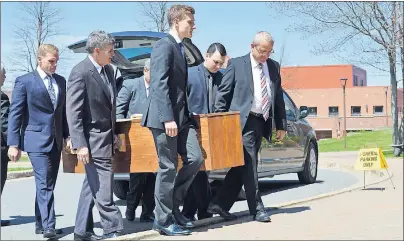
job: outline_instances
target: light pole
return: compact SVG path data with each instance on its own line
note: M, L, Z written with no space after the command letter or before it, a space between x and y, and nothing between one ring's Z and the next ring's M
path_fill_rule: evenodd
M386 111L385 109L386 123L386 127L388 127L388 113L387 109L388 111L387 103L387 99L388 87L386 87L388 86L384 87L385 97L385 107Z
M341 78L340 81L341 85L343 89L343 102L344 122L344 133L343 131L344 139L344 148L347 148L346 141L347 132L346 131L346 93L345 91L347 78Z

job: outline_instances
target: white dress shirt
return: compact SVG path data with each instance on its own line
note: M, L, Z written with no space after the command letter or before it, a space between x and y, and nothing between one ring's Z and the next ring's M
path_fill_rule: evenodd
M169 34L175 39L177 43L181 43L182 42L178 35L175 34L170 31Z
M146 88L146 92L147 98L149 95L149 89L150 85L147 83L145 79L144 78L144 83Z
M55 94L55 103L54 108L56 108L58 102L59 92L59 88L57 84L55 79L51 76L50 80L49 79L50 78L45 78L48 76L38 65L37 70L38 73L42 79L45 86L48 91L49 91L49 80L50 82L51 81Z
M261 83L260 76L261 74L259 64L253 57L251 53L250 52L251 66L253 78L254 94L254 99L252 105L251 112L262 114L262 96ZM271 107L271 100L272 102L271 93L271 89L269 73L267 62L265 62L264 64L263 62L263 67L264 75L266 76L268 92L269 96L269 104Z

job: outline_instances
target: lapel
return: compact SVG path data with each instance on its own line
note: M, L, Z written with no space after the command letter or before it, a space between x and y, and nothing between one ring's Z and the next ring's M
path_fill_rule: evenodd
M203 94L204 97L207 96L208 92L208 84L209 84L205 76L204 67L202 65L204 64L202 64L198 66L198 71L199 77L200 77L202 81L200 83L202 84Z
M179 45L172 35L168 34L167 36L169 40L173 42L180 56L182 56L182 54L181 49ZM187 62L185 56L185 46L183 41L182 43L184 47L184 55L183 57L185 65L186 72L187 74Z
M254 96L254 82L253 78L252 71L251 63L250 54L248 54L244 56L244 63L245 61L244 70L246 74L247 80L248 82L249 80L249 86Z
M270 80L270 86L272 95L271 98L271 103L272 107L275 106L275 105L276 88L278 79L276 68L273 63L270 59L267 59L267 63ZM274 108L272 108L273 115L274 117Z
M43 80L37 71L36 69L33 73L34 74L35 82L38 86L40 91L42 92L45 97L47 104L50 108L54 109L53 106L52 102L50 98L49 93L45 85Z
M57 102L56 108L58 108L62 102L61 101L63 97L62 92L61 86L63 86L60 79L55 77L57 76L56 75L52 78L54 78L57 84L58 88L58 95L57 99L58 103Z
M110 104L111 102L111 94L108 87L104 82L97 70L96 68L89 58L87 56L86 60L89 67L89 69L92 73L93 78L98 82L98 84L102 89L104 93L109 101Z
M138 89L140 93L140 98L141 96L140 100L143 102L147 99L147 93L144 77L142 77L144 76L140 77L140 81L138 82L138 86L137 90Z

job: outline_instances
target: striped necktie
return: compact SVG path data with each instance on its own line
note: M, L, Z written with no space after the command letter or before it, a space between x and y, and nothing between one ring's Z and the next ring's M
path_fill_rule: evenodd
M264 120L265 120L266 122L269 117L270 103L269 104L270 98L270 92L268 91L267 78L264 73L263 68L263 64L261 63L259 63L260 76L261 86L261 91L262 97L261 108L263 115Z

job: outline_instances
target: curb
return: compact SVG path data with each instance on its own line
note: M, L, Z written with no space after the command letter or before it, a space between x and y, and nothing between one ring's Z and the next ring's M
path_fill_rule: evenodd
M361 189L363 188L363 184L358 183L349 187L336 191L332 191L327 193L321 194L307 198L300 199L292 201L282 203L274 205L267 209L270 214L274 211L280 208L308 202L325 198ZM111 239L106 240L139 240L147 238L159 236L159 232L152 230L145 231L131 234L127 234ZM194 222L196 228L198 228L223 222L227 222L222 218L216 215L216 217L199 220ZM384 182L390 178L381 172L377 170L375 171L371 171L372 174L380 177L376 180L370 181L365 185L368 187L372 185L378 184ZM248 210L234 213L238 218L240 218L251 215ZM343 165L336 168L347 169L352 170L351 165ZM390 177L394 176L392 172Z
M8 172L7 175L7 180L22 178L26 177L30 177L34 175L34 171L32 170L24 170L22 171L18 171Z

